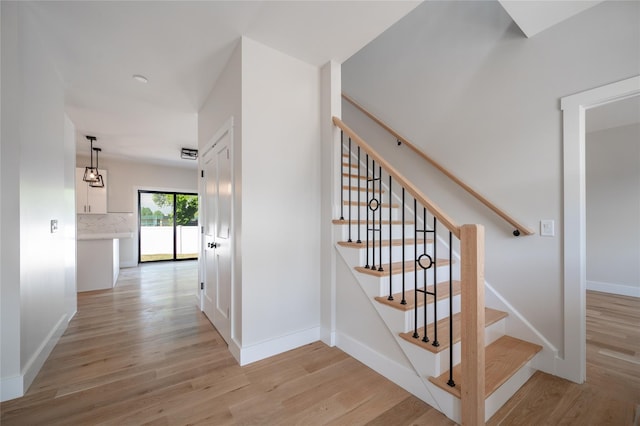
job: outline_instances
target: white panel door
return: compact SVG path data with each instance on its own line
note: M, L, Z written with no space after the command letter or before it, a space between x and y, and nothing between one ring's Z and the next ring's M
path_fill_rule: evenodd
M207 316L225 340L229 342L231 335L231 296L232 292L231 255L231 208L232 194L230 144L230 132L226 131L214 144L213 148L206 153L203 159L204 167L204 215L205 219L204 230L204 271L203 310Z

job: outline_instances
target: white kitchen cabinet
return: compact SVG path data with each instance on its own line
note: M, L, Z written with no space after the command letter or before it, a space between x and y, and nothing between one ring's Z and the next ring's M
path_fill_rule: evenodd
M91 187L87 181L86 183L83 179L85 168L76 168L76 212L79 214L107 214L107 171L100 169L99 172L103 177L104 187Z
M119 272L119 238L114 238L94 239L89 235L83 238L79 237L77 241L77 275L76 280L78 292L108 289L115 287Z

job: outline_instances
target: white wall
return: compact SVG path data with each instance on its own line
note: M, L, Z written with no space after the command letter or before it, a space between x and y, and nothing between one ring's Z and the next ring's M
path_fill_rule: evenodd
M232 117L234 121L233 133L234 137L232 150L234 199L233 204L234 218L232 236L234 247L233 279L236 284L232 285L233 292L232 325L232 337L237 347L241 347L242 337L242 328L233 326L241 324L242 318L242 295L241 291L242 273L242 243L241 239L242 231L242 205L241 201L242 191L242 184L241 180L242 172L242 113L241 109L242 71L242 46L239 41L229 59L207 99L198 114L198 143L200 155L204 155L206 149L210 147L211 139L218 130ZM204 190L201 179L199 179L199 193L203 194ZM203 267L200 263L200 282L203 278ZM200 223L205 223L200 209Z
M242 185L243 279L242 283L243 303L243 346L319 328L320 259L320 72L318 68L246 38L242 42L242 112L243 118L242 147Z
M74 180L73 125L65 120L63 85L51 60L39 31L39 26L30 13L28 5L2 2L2 157L3 223L17 229L2 234L2 304L2 399L18 396L30 385L75 311L75 266L70 259L75 258L75 217ZM51 219L58 220L59 231L50 233ZM10 249L4 244L11 244L13 252L5 257ZM5 303L13 304L5 311Z
M1 92L0 129L2 142L0 146L0 183L1 187L0 234L0 304L0 401L19 396L23 393L23 383L21 375L20 348L20 331L21 327L20 314L20 226L19 162L20 154L19 131L19 110L16 106L20 104L20 72L18 46L18 7L16 3L0 2L1 22Z
M587 288L595 290L640 297L640 123L593 132L586 135L586 210L587 242Z
M562 351L563 342L561 233L562 143L560 97L638 74L640 70L639 4L635 2L605 2L529 39L525 38L497 2L426 2L343 64L343 89L440 162L521 221L538 232L540 219L551 219L556 221L556 237L513 237L511 228L432 169L402 148L397 148L394 140L376 129L349 106L343 105L343 117L355 130L364 134L367 140L460 223L483 223L486 228L486 279L549 340Z
M229 117L234 116L234 139L232 151L234 162L234 225L235 251L233 339L240 347L241 364L249 362L319 339L320 248L320 72L318 68L281 53L247 38L242 38L199 115L199 148L203 149L213 134Z
M198 172L196 168L180 167L173 167L149 163L143 163L121 159L100 157L100 168L108 171L107 186L107 218L103 215L78 215L79 226L102 223L106 226L110 226L119 221L126 221L126 229L106 229L102 232L112 232L128 231L133 232L133 239L120 239L120 263L122 267L129 267L137 265L138 253L137 195L139 190L159 190L194 193L198 191ZM79 168L89 163L89 156L78 155L76 161ZM94 232L100 232L95 226L91 226Z

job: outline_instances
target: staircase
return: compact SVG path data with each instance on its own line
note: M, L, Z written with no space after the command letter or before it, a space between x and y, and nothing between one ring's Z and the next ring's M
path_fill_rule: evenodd
M424 386L424 392L417 395L459 424L484 424L535 372L530 362L543 347L505 334L505 322L509 320L507 313L484 306L483 229L476 225L458 226L425 196L420 193L339 119L333 120L343 131L341 167L341 217L332 221L340 231L336 249L352 272L362 290L406 356Z

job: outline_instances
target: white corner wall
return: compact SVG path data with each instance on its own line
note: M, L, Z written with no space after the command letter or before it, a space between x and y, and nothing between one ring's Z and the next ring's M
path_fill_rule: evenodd
M324 343L330 346L334 346L336 342L336 252L333 235L336 230L331 220L335 218L334 213L340 206L340 193L334 189L339 186L339 180L341 156L339 129L333 125L332 117L341 117L341 65L331 60L321 68L321 156L320 160L321 166L321 254L320 273L321 291L320 295L321 319L321 338Z
M640 297L640 123L593 132L586 134L586 236L587 250L586 267L587 289L629 296Z
M343 119L395 165L459 223L483 223L486 228L486 277L493 287L519 311L554 345L562 351L564 334L576 331L563 329L562 198L562 114L558 106L561 97L640 73L640 4L636 2L605 2L528 39L524 38L497 2L425 2L342 65L342 84L345 91L495 203L538 232L540 219L553 219L556 224L556 237L535 236L514 238L510 227L421 161L401 147L348 105L343 105Z
M242 324L242 348L251 354L245 361L250 362L320 339L320 152L320 69L247 38L242 38ZM263 346L264 351L251 348ZM274 346L267 343L279 342Z
M232 234L235 249L232 279L233 298L232 315L232 341L230 347L234 356L239 357L240 348L242 340L242 328L238 325L242 324L242 295L241 291L242 275L242 185L242 111L241 107L242 75L242 45L239 41L233 50L227 63L198 114L198 146L201 158L211 144L211 139L220 128L232 117L234 124L233 131L234 137L232 149L234 198L233 202L234 220ZM203 193L202 179L198 178L199 193ZM204 267L200 266L201 272Z
M20 204L19 166L20 148L19 110L16 106L20 104L20 72L18 46L18 5L13 2L0 2L1 27L1 35L1 69L0 76L1 80L0 133L2 143L0 147L0 183L1 187L0 212L0 378L0 401L11 399L22 395L24 391L21 373L20 350L20 331L21 327L20 312Z
M70 123L65 123L63 85L50 58L44 41L39 32L39 25L30 13L28 4L2 2L2 199L2 305L2 399L10 399L21 395L30 385L75 311L75 268L71 260L75 255L75 220L74 185L70 177L75 164L73 144L68 132ZM50 222L58 219L58 232L50 233ZM16 229L7 232L4 223ZM9 250L8 243L13 251L5 257ZM5 303L12 305L5 311Z

